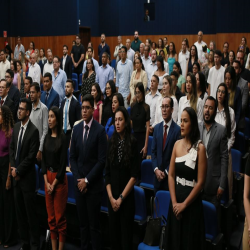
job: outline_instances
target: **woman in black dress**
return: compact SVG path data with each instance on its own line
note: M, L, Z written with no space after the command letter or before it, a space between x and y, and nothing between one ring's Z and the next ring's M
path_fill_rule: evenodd
M131 118L133 130L134 132L134 136L137 140L138 144L138 151L141 155L141 160L147 156L148 139L149 135L150 117L150 109L149 105L145 103L145 92L144 87L142 82L138 82L135 87L136 102L132 103L131 108Z
M137 141L131 134L131 126L128 111L123 107L118 107L115 113L115 130L113 135L109 141L107 158L106 163L106 172L105 177L106 187L109 199L108 198L109 220L110 231L111 249L114 250L129 250L133 249L133 228L135 207L134 188L139 168L139 155L137 152Z
M102 114L101 124L105 127L108 120L112 115L112 98L114 94L115 92L116 94L116 88L115 84L113 80L109 80L106 85L105 92L105 99L103 103Z
M166 239L166 249L184 250L198 249L200 250L205 249L205 231L201 193L205 183L207 162L206 154L206 150L204 146L201 142L196 113L191 107L186 107L183 111L181 117L181 134L183 139L176 142L173 150L170 165L168 178L171 201L169 209Z

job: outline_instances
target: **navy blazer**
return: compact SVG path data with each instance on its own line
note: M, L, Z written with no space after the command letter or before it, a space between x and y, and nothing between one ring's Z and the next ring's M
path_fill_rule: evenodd
M67 79L72 79L72 65L73 65L71 56L67 55L65 65L64 70L67 76ZM61 59L60 67L63 71L62 65L63 67L62 63L63 65L63 56Z
M17 113L19 105L20 99L20 93L17 87L14 86L13 83L12 83L8 93L8 97L13 101L15 106L14 115L13 119L16 121L17 117Z
M71 170L73 174L74 183L76 188L77 192L80 192L77 187L77 179L87 178L89 183L87 188L89 193L98 193L102 192L104 183L103 182L103 172L105 165L106 160L107 140L105 130L103 126L93 119L91 127L88 136L87 143L87 147L83 147L83 122L81 122L75 126L74 126L71 140L70 157ZM82 149L85 148L85 151Z
M53 88L52 86L51 91L49 97L47 101L47 105L46 105L48 109L49 110L52 106L56 106L59 107L59 95ZM45 91L41 94L41 98L40 99L43 104L45 104L46 91Z
M162 150L163 140L163 121L155 126L154 131L152 145L152 151L151 155L153 171L157 166L159 168L158 169L165 172L165 170L169 171L169 166L171 158L173 148L176 141L180 139L180 128L172 119L172 122L168 132L167 137L166 143L164 147L164 150Z
M74 123L79 120L81 119L81 107L79 102L72 96L72 97L69 108L69 122L71 129L74 127ZM62 102L61 104L60 111L61 113L62 121L63 123L63 111L66 100L66 97ZM62 125L63 127L63 124Z

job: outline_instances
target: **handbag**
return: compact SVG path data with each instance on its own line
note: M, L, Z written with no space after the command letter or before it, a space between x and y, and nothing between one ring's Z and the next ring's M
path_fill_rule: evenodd
M42 244L41 250L52 250L51 236L50 231L51 230L47 230L46 235L46 237Z
M155 203L156 200L159 208L158 198L151 197L150 203L151 211L151 217L150 215L147 219L147 223L146 232L144 238L143 243L150 246L159 246L161 250L163 250L163 246L165 237L165 229L167 220L166 219L164 216L158 217L157 215L157 211ZM163 226L161 225L162 223L163 221ZM155 216L154 218L154 214L155 212Z

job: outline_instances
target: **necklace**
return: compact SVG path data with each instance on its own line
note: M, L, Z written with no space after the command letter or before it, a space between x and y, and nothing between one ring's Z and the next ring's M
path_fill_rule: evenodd
M189 148L190 150L191 145L186 145L188 144L184 145L184 143L182 144L186 151L188 152Z

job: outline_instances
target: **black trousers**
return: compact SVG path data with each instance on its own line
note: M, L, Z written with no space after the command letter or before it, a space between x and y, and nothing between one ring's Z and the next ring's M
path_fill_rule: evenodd
M80 227L81 246L81 250L90 250L90 240L93 250L98 250L102 249L101 233L100 224L100 212L101 206L102 192L92 194L87 191L87 193L83 194L79 192L77 186L75 191L76 195L76 204L78 215Z
M66 138L67 146L68 148L70 143L72 130L67 130L66 135L65 133Z
M40 238L39 223L38 218L36 213L35 198L35 187L32 191L32 188L28 189L27 190L27 186L25 189L21 187L19 182L18 180L15 187L14 185L14 193L16 212L19 231L20 238L23 244L26 244L31 245L31 249L34 250L39 250L40 248Z
M158 193L156 192L160 190L166 191L169 191L168 180L168 175L166 173L165 171L165 176L166 176L160 183L157 179L155 175L154 186L154 194Z
M11 180L12 185L10 189L6 191L6 183L8 174L9 164L9 155L2 157L0 157L0 240L2 244L10 246L16 244L17 240L17 229L15 211L14 201L13 188L13 181Z
M133 190L129 195L122 203L120 209L116 212L114 212L114 211L109 200L108 198L109 223L110 231L111 249L114 250L132 250L133 248L133 228L135 209L134 194Z

